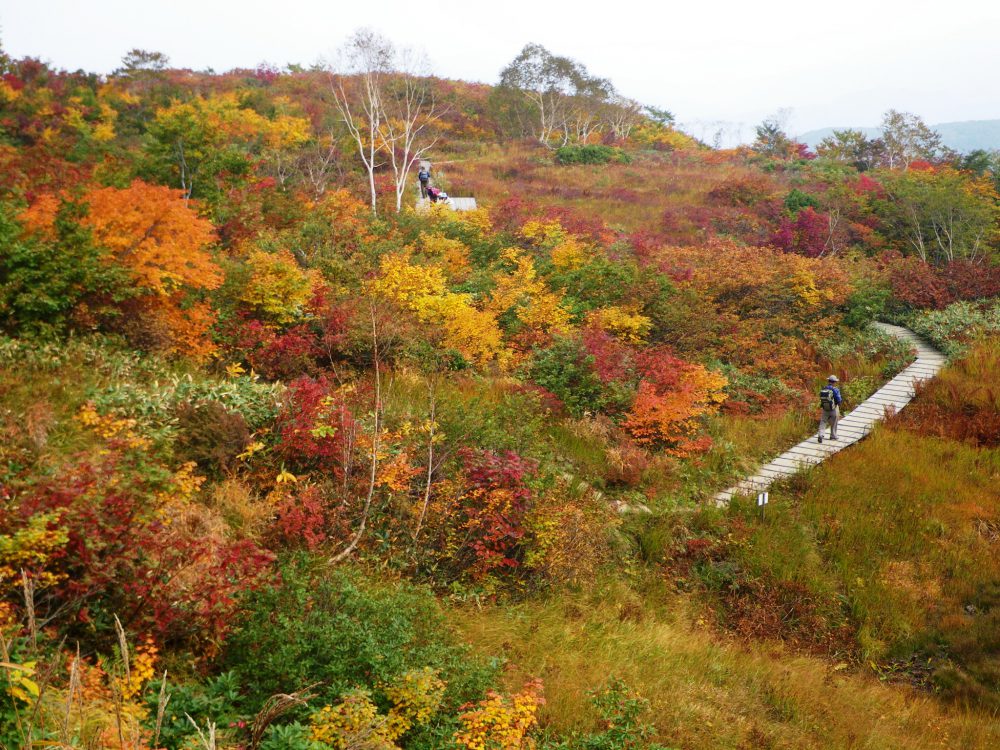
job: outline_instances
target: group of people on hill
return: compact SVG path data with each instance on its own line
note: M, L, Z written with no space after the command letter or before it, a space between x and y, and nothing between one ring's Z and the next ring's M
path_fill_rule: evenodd
M435 186L431 185L431 176L429 166L422 164L419 169L417 175L420 186L421 194L421 199L428 199L433 203L441 202L447 201L448 197L446 193Z

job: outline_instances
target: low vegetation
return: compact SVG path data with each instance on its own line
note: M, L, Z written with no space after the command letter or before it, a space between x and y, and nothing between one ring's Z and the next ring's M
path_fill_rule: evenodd
M407 748L596 750L775 747L995 747L998 743L998 523L998 200L994 161L950 154L910 116L890 112L879 140L838 135L813 154L766 121L751 148L712 150L674 127L671 114L627 99L579 63L529 44L493 87L365 68L363 51L397 63L407 58L373 32L357 32L345 52L348 71L261 68L220 74L171 69L162 55L134 50L110 77L60 71L36 60L0 59L0 397L0 747L50 746L121 750ZM867 325L878 318L906 323L948 354L952 364L869 439L775 490L765 515L741 501L721 510L705 499L814 430L817 387L836 372L853 407L911 361L910 350ZM430 155L435 184L479 200L477 211L414 207L413 162ZM383 129L354 118L363 97L375 94ZM398 109L413 90L427 106Z

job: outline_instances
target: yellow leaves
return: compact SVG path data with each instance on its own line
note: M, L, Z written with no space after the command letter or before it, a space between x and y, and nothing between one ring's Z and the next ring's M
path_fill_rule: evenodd
M509 698L492 691L487 694L487 698L479 702L476 708L459 716L462 728L454 735L454 742L465 750L527 750L536 746L529 733L537 726L537 712L540 705L544 704L541 679L528 682L520 692Z
M430 668L409 670L391 684L382 686L382 691L393 705L387 714L380 714L367 689L356 689L344 694L340 703L335 706L324 706L310 718L311 739L337 750L397 750L396 741L414 726L426 725L437 712L443 698L446 685L438 676L438 671Z
M64 122L85 138L91 138L99 142L106 142L114 139L115 135L114 125L118 116L118 111L105 102L101 102L95 107L88 107L77 97L72 97L72 103L67 109L64 115Z
M389 716L393 721L396 737L400 736L412 726L421 726L427 724L438 711L444 696L446 684L439 676L439 671L428 667L410 670L401 675L393 684L383 686L382 691L393 705Z
M34 677L37 661L29 661L19 664L4 662L0 662L0 667L7 671L8 687L8 693L13 697L25 703L30 704L40 696L40 690L38 684L30 678Z
M467 277L471 268L469 250L464 243L459 240L452 239L438 233L429 233L421 235L421 246L424 253L429 257L441 262L449 279L455 281L462 281Z
M581 267L587 262L589 249L580 238L567 232L557 220L547 221L530 220L522 227L521 234L538 246L549 250L553 265L559 270L571 270Z
M509 274L499 274L494 278L495 284L487 307L498 317L513 309L520 321L532 329L550 332L564 332L570 329L570 316L563 306L561 296L549 291L543 280L539 279L532 259L515 248L509 248L502 253L505 264L514 266Z
M311 128L308 120L283 113L279 113L270 123L265 132L265 136L268 146L272 148L295 147L306 143L311 137ZM275 100L275 105L283 109L290 106L290 101L285 97L280 97Z
M389 253L381 260L379 277L370 286L370 290L377 295L382 295L413 310L427 298L441 296L446 293L446 281L441 269L431 266L418 266L411 263L409 253Z
M454 223L474 231L481 236L489 233L493 228L489 213L485 208L478 208L471 211L454 212L453 224Z
M255 308L258 313L279 324L287 324L301 317L319 281L319 274L314 270L303 270L289 251L283 250L276 253L254 250L247 261L250 277L239 297L241 301Z
M588 317L590 323L624 341L633 344L643 344L651 328L651 322L649 318L632 309L619 306L613 306L593 311Z
M795 294L797 304L803 307L816 307L825 302L833 301L835 297L834 291L828 287L822 288L818 285L816 275L817 271L823 271L819 269L801 266L794 269L788 283Z
M8 83L6 81L0 80L0 104L8 104L18 99L20 95L20 91L14 88Z
M102 122L95 125L92 133L92 137L99 142L107 142L113 140L116 135L113 123L109 122Z
M251 460L250 459L259 452L265 449L265 443L258 441L254 441L248 445L246 449L236 457L240 460L245 461Z
M532 220L525 223L521 231L522 236L541 246L548 247L552 247L566 241L570 235L566 232L558 221L549 221L545 222L536 220Z
M433 266L421 266L413 264L409 253L394 253L384 257L381 262L380 276L368 287L372 293L389 299L414 313L421 322L439 327L438 332L445 346L455 349L472 361L482 364L494 359L502 352L502 335L494 315L488 311L479 310L473 304L471 295L448 291L444 274L440 268Z
M469 233L479 236L485 236L492 231L492 222L486 209L480 208L470 211L453 211L443 203L432 204L424 215L428 225L433 228L438 228L442 226L447 226L464 234Z
M218 145L229 139L247 141L260 141L272 148L298 145L308 140L310 128L307 120L280 113L273 121L250 109L242 108L235 92L205 98L199 97L186 102L176 102L157 111L155 117L156 125L167 131L188 132L197 129L208 143Z
M419 317L426 322L437 323L440 327L444 344L458 351L467 358L479 364L486 364L502 355L503 343L502 333L495 318L490 312L478 310L472 304L470 295L449 292L440 296L423 298L415 308Z
M225 368L227 376L234 379L242 376L246 374L246 370L241 363L229 363Z
M579 268L586 264L588 258L587 249L580 241L575 238L570 238L554 247L551 252L551 260L556 269L561 270L571 270Z
M276 485L280 485L294 483L298 481L298 477L290 472L282 466L274 481Z
M363 747L367 750L396 750L397 746L390 737L387 718L379 715L377 707L366 690L355 690L345 695L341 703L334 707L326 706L313 714L310 720L312 741L321 743L336 750L347 750L358 747Z
M173 497L183 502L190 501L197 493L207 479L194 473L197 466L196 462L190 461L181 465L171 478L171 488Z
M140 695L142 691L148 683L155 675L155 665L157 658L158 650L152 639L147 637L145 643L136 649L135 653L130 657L128 675L123 674L115 678L117 688L123 700L128 701Z
M105 440L121 441L127 448L142 449L148 447L151 443L148 439L136 434L135 429L138 423L135 419L127 418L119 418L112 415L101 415L97 410L93 402L86 402L80 409L75 417L76 420Z
M68 533L57 525L58 515L54 513L37 514L30 518L26 525L10 534L0 534L0 592L7 593L16 590L21 584L21 569L30 569L37 572L32 576L36 585L41 587L54 585L64 579L64 575L57 575L44 570L52 554L61 549L68 542Z

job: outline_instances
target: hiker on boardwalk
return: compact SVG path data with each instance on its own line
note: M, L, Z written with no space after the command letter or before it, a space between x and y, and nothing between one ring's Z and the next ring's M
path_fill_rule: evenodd
M417 175L420 186L421 194L421 198L424 199L428 198L428 191L430 183L430 172L428 167L422 164L419 169Z
M819 443L823 443L823 432L827 424L829 425L829 440L837 441L837 426L840 416L840 406L842 402L842 396L840 390L836 385L839 380L836 375L830 375L825 386L820 391L821 416L820 420L818 438Z

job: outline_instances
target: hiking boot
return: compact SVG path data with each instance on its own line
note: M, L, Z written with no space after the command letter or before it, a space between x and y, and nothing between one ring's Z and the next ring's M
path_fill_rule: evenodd
M823 439L822 436L818 436L818 443L822 444L823 443Z
M832 441L836 441L839 439L835 436L832 436L828 439Z

